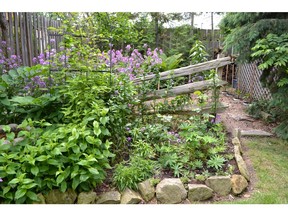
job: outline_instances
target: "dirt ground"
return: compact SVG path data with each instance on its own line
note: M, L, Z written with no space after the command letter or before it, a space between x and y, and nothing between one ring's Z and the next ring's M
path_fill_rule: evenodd
M229 105L229 106L224 112L219 114L221 120L226 127L228 133L232 133L233 128L238 128L242 130L261 130L272 133L272 128L275 127L271 124L267 124L261 120L257 120L248 115L245 111L248 105L242 100L240 99L234 98L234 96L225 92L222 92L220 96L220 100L221 102Z

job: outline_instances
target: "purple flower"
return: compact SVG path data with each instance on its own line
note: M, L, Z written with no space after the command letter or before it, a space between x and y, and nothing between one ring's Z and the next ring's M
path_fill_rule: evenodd
M51 44L52 43L55 43L55 39L50 39Z
M1 41L2 45L6 45L6 41L2 41L2 43Z
M126 49L128 52L131 48L131 45L128 44L126 47Z
M32 59L33 63L36 63L37 62L37 58L35 57Z
M17 56L15 55L11 55L11 59L17 59Z
M127 129L125 130L130 131L130 128L128 127L125 128Z
M147 48L149 46L145 43L143 46L143 48Z
M0 64L4 64L5 61L1 59L0 60Z
M132 138L131 137L127 137L127 141L130 142L132 141Z
M0 182L3 182L3 180L4 179L0 178Z
M111 43L109 43L109 47L112 48L113 46L113 44Z

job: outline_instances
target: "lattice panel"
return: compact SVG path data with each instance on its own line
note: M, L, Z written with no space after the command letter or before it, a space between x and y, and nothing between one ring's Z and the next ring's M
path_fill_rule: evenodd
M247 64L246 62L245 64L238 65L237 76L238 88L241 92L248 93L249 93L252 98L257 100L262 99L267 99L267 100L271 99L271 95L269 89L262 87L262 86L259 79L260 75L261 77L262 71L258 69L257 65L254 63Z

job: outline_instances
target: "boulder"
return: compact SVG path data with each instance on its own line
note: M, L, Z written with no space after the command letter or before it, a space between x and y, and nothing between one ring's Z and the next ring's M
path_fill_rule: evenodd
M174 204L182 202L187 196L187 192L185 189L183 184L180 179L176 178L165 178L167 179L163 179L156 187L156 195L157 199L160 203L167 204Z
M96 200L97 196L95 192L91 191L89 192L83 192L79 193L77 201L77 204L94 204Z
M232 143L234 146L238 146L239 148L240 153L243 153L241 144L239 139L237 138L239 137L235 137L232 139Z
M205 185L199 184L188 184L188 199L190 202L197 201L202 201L211 198L213 194L213 190Z
M122 192L121 200L121 204L137 204L141 202L142 200L142 199L139 193L138 193L134 191L129 189L125 189L123 193Z
M244 160L240 154L239 147L235 146L234 145L235 159L237 163L238 168L242 176L243 175L246 179L248 181L250 181L250 174L247 168L246 164Z
M40 194L37 194L37 196L39 200L40 201L36 201L32 203L34 204L46 204L45 199L45 198L42 193L38 193Z
M240 194L247 188L248 184L247 180L241 175L232 175L231 179L232 189L233 194L237 195Z
M155 193L155 189L153 185L152 184L150 179L147 180L142 182L138 184L138 188L140 193L145 201L147 202L149 201L154 197Z
M96 203L99 204L120 204L121 198L121 194L117 191L108 191L110 192L106 192L100 195L99 198Z
M229 176L211 176L213 177L209 177L206 181L206 185L209 187L215 192L220 195L225 196L229 194L231 190L231 181Z
M65 192L64 193L57 189L51 191L46 195L44 195L46 202L46 204L74 204L76 200L77 196L77 193L71 189L69 189Z

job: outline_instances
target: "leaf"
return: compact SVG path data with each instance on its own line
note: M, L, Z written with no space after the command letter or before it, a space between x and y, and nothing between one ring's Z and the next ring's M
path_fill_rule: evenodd
M90 173L94 175L98 175L99 173L97 169L93 168L90 168L88 169Z
M16 184L20 182L18 178L15 178L11 180L8 184L8 185L15 184Z
M26 189L21 188L17 190L15 194L15 198L16 200L19 199L25 195L27 191Z
M85 182L88 178L89 180L89 176L84 174L80 175L80 182Z
M100 117L100 121L105 127L105 125L109 120L109 116L104 116L106 117Z
M90 136L86 136L85 138L88 143L93 144L95 143L95 141L94 137Z
M60 190L60 191L64 193L65 192L67 188L67 184L66 181L64 181L61 183Z
M47 162L48 164L55 165L56 166L60 164L57 160L53 159L48 159Z
M9 133L7 133L6 136L9 141L10 141L14 140L15 136L15 133L13 132Z
M26 194L26 196L30 198L31 200L36 201L40 201L40 200L37 195L37 194L31 191L28 191Z
M34 160L39 161L43 161L47 160L48 156L44 155L42 155L38 157Z
M72 185L72 189L75 190L76 190L77 187L80 183L79 176L75 176L77 177L73 178Z
M10 191L11 187L9 186L8 186L4 188L3 191L3 195L4 195Z
M56 182L58 186L61 182L63 182L63 181L65 178L66 177L62 174L61 174L57 177Z
M34 180L27 178L23 180L23 184L28 184L34 182Z

